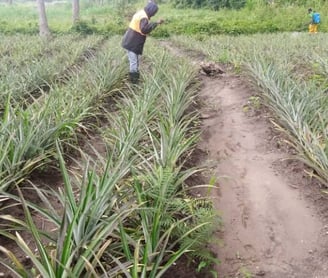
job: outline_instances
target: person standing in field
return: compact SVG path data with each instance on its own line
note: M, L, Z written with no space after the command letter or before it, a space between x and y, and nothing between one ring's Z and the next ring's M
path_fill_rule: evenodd
M311 19L310 23L309 24L309 33L317 33L318 31L318 26L320 23L320 14L317 12L312 10L312 8L309 8L308 10L308 14Z
M127 50L127 52L129 63L129 76L132 83L136 84L139 79L139 63L140 55L142 55L144 46L146 39L147 35L159 25L165 22L161 19L156 22L150 22L150 18L154 16L158 12L158 7L156 3L150 0L145 7L141 10L136 12L133 17L126 32L125 33L122 42L122 47Z

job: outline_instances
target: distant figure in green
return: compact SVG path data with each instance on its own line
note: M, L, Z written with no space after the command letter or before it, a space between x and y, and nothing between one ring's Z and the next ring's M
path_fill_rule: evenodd
M308 14L311 19L310 23L309 24L309 33L317 33L318 31L318 26L320 23L321 22L320 15L318 12L312 10L312 8L309 8L308 10Z

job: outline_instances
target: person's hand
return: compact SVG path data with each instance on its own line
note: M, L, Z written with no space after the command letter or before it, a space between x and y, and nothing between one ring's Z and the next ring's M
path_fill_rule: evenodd
M161 24L165 22L164 21L163 19L159 19L157 22L157 24Z

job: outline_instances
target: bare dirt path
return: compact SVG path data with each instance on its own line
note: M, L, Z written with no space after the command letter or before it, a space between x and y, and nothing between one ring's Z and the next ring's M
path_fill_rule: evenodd
M216 269L220 278L237 277L297 278L328 278L328 198L318 190L318 183L305 176L304 167L301 163L286 161L290 154L279 143L279 134L273 130L272 125L268 120L266 112L261 112L257 115L246 113L244 109L252 95L252 90L243 79L227 72L213 77L202 76L203 87L200 92L200 97L203 103L201 113L203 120L202 128L203 132L199 148L208 155L206 159L214 163L213 175L217 177L219 189L212 192L216 207L221 213L225 228L217 234L218 243L212 247L221 262ZM177 55L186 55L166 42L164 46ZM200 63L194 57L194 63Z
M283 159L287 158L288 154L277 149L275 143L278 139L272 132L270 125L263 115L248 117L243 108L247 103L250 96L250 91L241 80L234 76L226 75L213 79L205 78L201 96L211 111L204 114L212 116L203 121L203 137L199 147L209 153L209 159L217 162L215 174L218 178L219 190L213 193L216 201L216 206L221 212L224 224L224 231L220 234L223 244L214 248L222 264L216 268L221 277L246 277L251 274L273 278L291 277L300 278L318 277L323 278L328 277L327 258L324 247L325 237L325 226L322 218L318 215L315 206L303 194L299 188L303 172L293 172L292 164L290 170L280 171L284 164ZM304 176L303 183L307 180Z

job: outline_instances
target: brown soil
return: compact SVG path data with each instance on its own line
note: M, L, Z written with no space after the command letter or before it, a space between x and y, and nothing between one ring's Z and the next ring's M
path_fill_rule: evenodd
M296 154L285 142L284 135L274 129L269 112L259 104L254 96L256 89L252 88L247 80L234 74L224 73L210 74L204 70L203 57L196 58L189 55L194 64L199 64L203 74L202 81L203 86L199 94L203 104L201 109L202 123L202 136L198 148L202 154L202 161L214 165L212 175L217 178L218 189L211 192L215 205L222 217L224 228L219 230L215 236L218 243L211 247L221 262L215 269L219 278L246 277L287 278L328 278L328 195L322 192L323 187L306 173L311 171L301 162L291 159ZM164 46L176 55L183 56L184 52L165 42ZM191 277L182 275L178 277Z
M204 78L204 87L201 92L201 96L206 104L202 112L206 117L203 122L203 135L199 147L208 153L208 158L216 163L214 173L218 179L219 190L213 192L216 207L221 213L225 229L216 235L223 241L221 245L213 246L213 250L218 254L221 264L216 267L219 277L244 277L263 276L273 278L292 277L303 278L316 277L321 278L328 277L328 240L327 209L328 198L320 192L319 184L309 178L305 173L306 167L300 163L290 160L290 149L281 147L281 135L274 131L268 117L267 113L263 111L257 115L245 113L245 106L249 101L252 92L242 79L233 75L225 74L214 79L210 78Z

